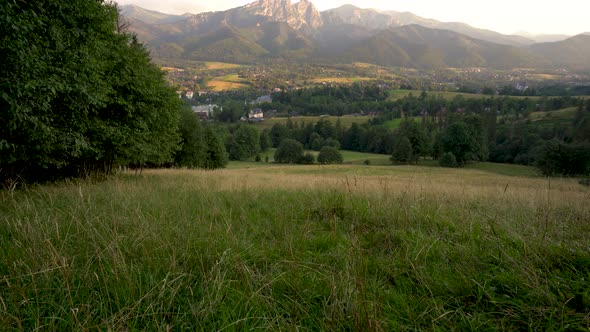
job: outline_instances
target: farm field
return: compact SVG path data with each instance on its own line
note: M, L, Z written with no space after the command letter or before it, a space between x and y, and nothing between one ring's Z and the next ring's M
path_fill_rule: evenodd
M244 88L248 86L247 80L240 78L236 73L231 75L227 75L215 78L209 81L207 86L214 91L218 92L230 90L236 90Z
M347 84L351 84L357 82L368 81L372 80L372 78L364 77L318 77L311 80L314 83L330 83Z
M437 91L427 91L428 94L432 96L439 96L445 99L450 100L458 96L462 96L464 98L470 99L495 98L501 98L506 96L495 96L482 94L464 93L459 92ZM390 90L389 93L389 97L388 99L393 101L401 99L410 95L411 93L414 97L418 97L423 92L419 90ZM525 98L532 99L537 99L540 97L530 96L509 96L510 98L525 99Z
M590 326L590 247L590 189L571 179L537 177L529 169L497 164L476 164L463 170L428 166L356 165L357 161L379 156L346 152L345 165L321 166L282 165L259 163L231 163L228 169L212 171L192 170L146 170L139 176L127 172L99 182L77 181L0 191L0 330L268 330L587 330Z
M205 62L204 64L207 70L219 70L236 69L242 67L242 65L229 63L217 62Z

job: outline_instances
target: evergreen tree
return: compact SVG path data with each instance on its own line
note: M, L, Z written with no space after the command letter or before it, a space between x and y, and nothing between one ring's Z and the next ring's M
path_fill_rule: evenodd
M268 129L264 129L260 134L260 147L261 151L267 151L268 149L272 147L272 141L270 135L270 130Z
M221 139L210 126L206 126L204 130L204 135L205 147L204 154L205 158L203 158L200 167L207 169L212 169L223 168L227 166L228 160L227 154Z
M391 159L394 162L408 163L412 161L414 157L413 156L413 152L411 142L406 136L402 136L397 139L393 148Z

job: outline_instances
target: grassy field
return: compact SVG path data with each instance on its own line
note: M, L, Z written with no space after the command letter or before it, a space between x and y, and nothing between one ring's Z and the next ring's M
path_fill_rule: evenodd
M0 190L0 330L204 330L208 331L279 330L352 330L375 331L425 330L588 330L590 326L590 190L573 180L523 176L510 167L504 176L484 169L448 169L435 167L378 165L296 166L237 164L230 169L214 171L184 170L149 170L138 176L124 173L101 182L75 182L29 187L16 191ZM486 165L482 168L503 169L503 165Z
M397 129L401 124L404 119L402 118L397 118L385 122L384 125L392 129ZM406 117L415 121L420 121L421 117Z
M217 92L231 90L236 90L248 87L248 84L247 80L241 78L236 74L228 75L217 77L208 82L207 86L210 89Z
M459 95L463 96L465 98L471 98L475 99L488 98L492 96L480 94L474 94L454 92L428 91L427 93L430 95L440 96L446 99L450 100L454 98ZM389 93L389 100L398 100L408 96L411 94L415 97L419 97L422 91L418 90L390 90Z
M367 123L371 117L365 116L354 117L352 116L340 116L342 117L334 116L325 117L315 116L299 116L290 118L284 117L278 117L266 119L262 122L257 123L253 124L260 129L270 129L273 125L277 123L286 124L289 118L290 120L298 125L302 122L305 124L311 123L313 124L317 123L321 119L325 119L335 124L340 119L341 126L346 129L350 127L352 123L356 123L360 124Z
M490 98L492 97L497 98L501 98L505 96L494 96L482 94L463 93L457 92L433 91L427 91L428 95L440 96L441 97L448 100L451 100L460 95L461 96L467 99L475 99ZM408 96L411 94L415 97L419 97L422 91L418 90L390 90L389 93L389 100L398 100ZM532 96L508 96L511 98L518 98L522 99L526 98L531 99L537 99L540 97Z

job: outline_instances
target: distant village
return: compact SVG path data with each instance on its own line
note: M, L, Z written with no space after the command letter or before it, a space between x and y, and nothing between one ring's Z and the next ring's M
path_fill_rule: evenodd
M261 122L269 118L275 117L279 114L277 110L270 110L264 111L256 106L265 103L272 103L272 97L269 95L264 95L249 103L251 107L247 114L241 117L239 121L246 122ZM215 104L210 104L206 105L191 106L192 111L197 114L201 121L206 121L212 119L215 113L223 111L223 107ZM183 96L188 99L192 99L194 94L186 94Z

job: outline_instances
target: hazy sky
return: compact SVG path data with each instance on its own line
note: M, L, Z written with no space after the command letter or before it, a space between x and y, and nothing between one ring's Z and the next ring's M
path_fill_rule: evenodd
M491 0L486 1L468 0L311 0L320 11L338 7L344 4L350 4L363 8L372 8L384 10L409 11L420 16L446 22L464 22L475 27L488 29L507 34L523 31L539 34L564 34L573 35L585 32L590 32L590 0ZM213 1L195 0L114 0L120 4L127 4L132 3L145 8L172 14L194 13L202 11L224 10L246 4L254 0L217 0Z

